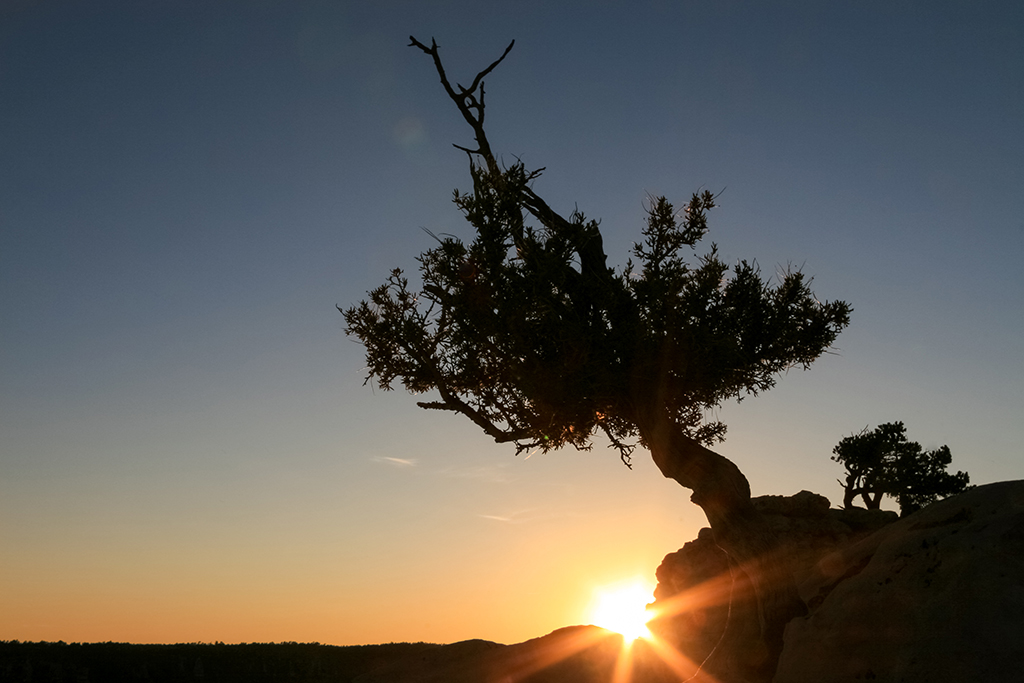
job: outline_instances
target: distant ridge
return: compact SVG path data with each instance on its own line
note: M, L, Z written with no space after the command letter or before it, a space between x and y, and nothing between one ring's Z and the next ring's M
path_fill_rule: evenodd
M622 649L622 636L594 626L570 626L522 643L507 645L476 639L447 644L403 643L357 646L333 646L314 643L137 645L122 643L43 643L0 642L0 683L46 682L63 683L278 683L478 683L510 677L520 683L597 683L609 680ZM657 682L671 680L643 653L648 651L639 641L634 647L637 668L645 670L632 680Z

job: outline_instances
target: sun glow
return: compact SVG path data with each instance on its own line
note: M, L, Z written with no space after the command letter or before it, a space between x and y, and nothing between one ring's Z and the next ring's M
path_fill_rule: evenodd
M653 600L653 587L638 578L627 582L622 582L602 587L596 590L590 608L590 620L592 624L622 634L628 643L642 637L651 637L646 624L653 616L646 609L646 605Z

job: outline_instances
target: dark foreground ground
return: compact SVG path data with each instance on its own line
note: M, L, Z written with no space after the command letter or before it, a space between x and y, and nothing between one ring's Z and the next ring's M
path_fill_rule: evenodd
M0 642L0 683L284 683L486 683L490 681L525 683L594 683L611 680L616 667L624 665L621 637L599 628L582 626L561 629L543 637L510 646L476 639L447 645L408 643L343 647L315 644L205 644L137 645L118 643L85 644ZM641 641L629 652L634 681L670 681L669 672Z

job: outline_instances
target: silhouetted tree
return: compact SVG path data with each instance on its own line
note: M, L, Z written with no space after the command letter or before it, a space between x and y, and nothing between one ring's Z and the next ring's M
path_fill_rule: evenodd
M850 509L858 495L869 510L878 510L884 496L891 496L899 505L902 517L942 498L964 492L971 480L967 472L947 473L946 469L953 460L947 444L933 451L925 451L919 442L906 440L906 429L901 422L889 422L869 432L866 427L859 433L845 437L833 450L833 460L846 466L846 483L840 481L845 489L842 506Z
M414 290L398 268L364 301L344 311L347 332L365 344L369 379L390 390L396 380L412 393L436 392L438 399L419 403L420 407L463 414L497 442L515 443L516 450L590 449L595 432L604 433L628 467L636 444L646 447L663 474L693 491L692 501L703 508L719 544L750 574L757 594L766 665L773 667L785 622L804 609L790 576L774 560L775 537L751 503L749 482L732 462L706 447L723 438L726 426L705 416L723 401L771 389L779 373L795 366L807 367L825 351L848 323L850 308L845 302L818 302L801 272L786 271L774 286L761 279L756 263L742 261L731 268L720 259L714 244L703 257L693 254L708 230L706 216L717 200L710 192L694 194L682 212L662 197L651 199L642 241L633 245L631 262L617 271L608 267L598 224L577 210L565 218L532 190L542 170L528 171L520 161L506 167L499 164L484 132L484 78L506 57L514 42L466 88L448 81L435 41L429 47L412 38L411 44L431 57L444 89L474 132L476 148L458 147L469 155L472 192L454 194L454 202L476 231L471 243L448 235L418 257L422 285Z
M847 474L844 489L844 507L851 509L858 494L868 509L878 509L883 495L895 497L903 517L938 499L964 491L969 482L969 474L959 471L954 475L945 471L953 458L947 445L926 452L919 443L907 441L905 426L901 421L880 425L872 432L866 428L859 433L843 438L833 450L833 460L845 465Z

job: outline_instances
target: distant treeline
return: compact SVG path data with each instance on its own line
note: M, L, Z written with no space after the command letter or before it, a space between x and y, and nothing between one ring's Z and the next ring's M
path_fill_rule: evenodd
M360 646L333 646L316 643L255 643L251 644L195 643L167 645L139 645L123 643L84 643L0 641L0 683L177 683L181 682L228 683L255 683L285 681L292 683L310 683L348 681L398 659L416 655L441 646L427 643L400 643Z

